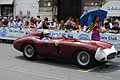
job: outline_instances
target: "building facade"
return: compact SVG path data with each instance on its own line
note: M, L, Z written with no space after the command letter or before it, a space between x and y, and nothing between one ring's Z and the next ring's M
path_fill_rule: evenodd
M83 4L84 8L83 9L84 11L82 12L87 12L89 10L95 8L102 8L100 7L104 4L105 0L83 0Z
M81 0L73 0L75 1L71 0L72 1L68 0L0 0L0 16L22 16L33 17L31 16L35 17L39 15L40 16L42 17L40 18L48 17L50 19L54 18L52 17L57 17L61 19L61 18L64 19L66 17L70 16L75 17L79 17L81 13Z
M106 3L102 6L102 10L103 9L107 11L107 17L111 17L114 21L114 19L119 19L120 21L120 0L108 0L110 1L106 1Z
M90 9L97 7L101 7L102 3L105 0L0 0L0 15L3 16L23 16L32 17L41 16L41 18L48 17L50 19L55 18L53 17L57 17L59 19L65 19L69 17L78 18L80 17L82 13Z
M39 10L38 0L14 0L14 16L22 16L33 17L31 16L35 17L39 14L38 10Z

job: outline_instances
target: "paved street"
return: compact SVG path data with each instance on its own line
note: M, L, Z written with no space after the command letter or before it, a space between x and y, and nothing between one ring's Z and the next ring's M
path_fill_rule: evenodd
M20 52L16 51L12 46L11 44L0 43L0 80L120 80L120 58L118 58L114 60L103 66L98 67L93 69L87 70L82 69L75 65L70 63L56 62L58 61L48 60L39 59L35 61L29 61L25 59L24 58Z

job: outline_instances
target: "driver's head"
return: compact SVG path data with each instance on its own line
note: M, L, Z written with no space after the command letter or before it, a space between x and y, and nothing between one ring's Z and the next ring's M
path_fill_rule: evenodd
M69 39L73 39L73 35L71 34L69 34L68 37Z
M44 30L43 33L45 37L49 37L50 32L48 30Z

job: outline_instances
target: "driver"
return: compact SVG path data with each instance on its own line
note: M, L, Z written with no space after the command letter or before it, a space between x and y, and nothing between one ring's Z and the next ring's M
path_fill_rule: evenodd
M44 38L43 36L42 40L50 40L50 36L49 38L50 32L47 30L43 31Z

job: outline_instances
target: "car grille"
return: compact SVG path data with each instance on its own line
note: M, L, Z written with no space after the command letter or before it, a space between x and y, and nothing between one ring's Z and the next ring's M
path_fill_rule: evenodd
M112 59L116 57L116 53L112 53L108 55L107 57L108 61L110 59Z

